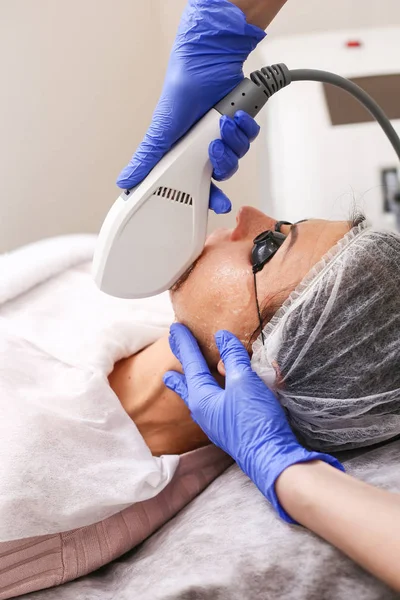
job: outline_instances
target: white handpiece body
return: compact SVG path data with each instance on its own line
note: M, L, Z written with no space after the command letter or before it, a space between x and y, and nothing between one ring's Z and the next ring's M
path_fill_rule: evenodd
M202 252L207 234L208 210L212 167L208 153L210 141L220 137L220 113L212 108L166 155L154 168L142 183L128 193L123 192L109 211L100 232L93 263L93 276L98 287L107 294L123 298L141 298L156 295L170 288Z

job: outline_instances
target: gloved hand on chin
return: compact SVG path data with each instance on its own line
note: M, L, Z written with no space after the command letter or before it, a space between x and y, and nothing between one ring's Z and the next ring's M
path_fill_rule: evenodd
M316 460L322 460L339 469L344 470L341 464L332 456L307 450L300 445L290 427L283 409L274 395L252 369L247 351L239 340L232 334L226 331L219 331L215 338L226 373L225 390L220 387L212 376L205 360L194 337L187 328L180 324L175 324L171 326L170 339L171 349L182 365L185 375L172 371L165 374L164 379L165 385L180 395L191 411L192 417L213 443L221 448L233 458L239 466L253 481L283 519L290 523L294 523L293 519L281 507L275 491L275 483L280 474L288 467L294 464Z
M131 189L141 182L173 145L210 109L240 83L244 76L242 66L249 54L264 37L265 33L257 27L247 23L244 13L227 0L189 0L181 20L171 55L162 94L153 116L152 122L142 142L128 165L123 169L117 181L118 186L124 189ZM222 116L221 129L225 128L231 135L242 138L239 147L231 145L223 139L210 147L210 158L224 167L214 171L214 178L218 180L226 179L237 170L238 160L248 151L249 142L257 135L243 127L243 116L233 120ZM231 207L230 200L212 183L209 207L218 213L228 212Z

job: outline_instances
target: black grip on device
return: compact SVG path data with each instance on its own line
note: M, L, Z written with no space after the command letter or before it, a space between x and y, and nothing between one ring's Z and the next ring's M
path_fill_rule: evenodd
M258 114L271 96L284 87L291 83L291 79L289 69L283 64L276 64L251 73L250 79L246 78L231 92L213 107L222 115L227 115L233 117L238 110L242 110L249 114L253 118Z

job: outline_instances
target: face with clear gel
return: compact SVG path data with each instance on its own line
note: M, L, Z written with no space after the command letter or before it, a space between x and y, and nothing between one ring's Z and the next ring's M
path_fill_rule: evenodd
M214 341L214 333L223 328L233 332L247 347L260 333L256 305L254 281L251 260L251 252L255 237L266 230L273 230L278 221L251 207L242 207L237 214L237 224L234 230L218 229L208 238L202 255L171 289L171 297L177 321L187 326L196 337L210 366L215 367L220 359ZM268 321L310 270L332 246L350 230L349 221L308 220L294 225L282 225L280 231L288 237L276 253L257 275L257 294L264 320Z

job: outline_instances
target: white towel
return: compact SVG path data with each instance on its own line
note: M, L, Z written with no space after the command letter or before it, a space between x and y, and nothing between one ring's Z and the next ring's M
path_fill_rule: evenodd
M180 458L176 456L153 457L136 427L109 386L107 378L117 360L131 355L155 341L168 329L173 317L168 295L137 301L120 300L101 294L93 283L90 273L95 237L82 235L45 240L0 257L0 542L59 532L91 524L118 512L130 505L157 495L171 480Z

